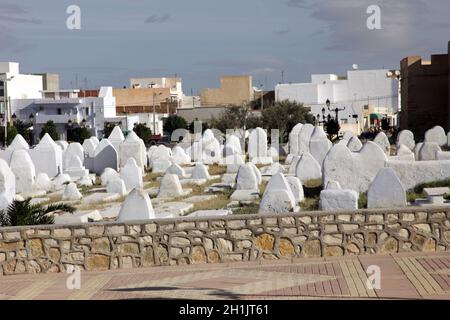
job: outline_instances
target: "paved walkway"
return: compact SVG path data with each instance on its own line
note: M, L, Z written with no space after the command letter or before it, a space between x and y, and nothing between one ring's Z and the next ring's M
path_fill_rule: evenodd
M369 255L334 258L304 259L243 263L196 265L126 269L98 272L81 272L81 289L68 290L66 283L69 274L49 274L8 276L0 277L0 299L323 299L370 299L374 298L393 299L450 299L450 252L442 253L413 253L389 255ZM381 273L381 289L370 289L366 284L367 279L366 270L371 265L379 266Z

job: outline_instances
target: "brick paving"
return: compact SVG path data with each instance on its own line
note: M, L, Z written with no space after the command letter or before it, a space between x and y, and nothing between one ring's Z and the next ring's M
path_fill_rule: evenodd
M49 274L0 276L0 299L52 299L62 300L119 299L271 299L450 299L450 252L434 253L421 253L417 252L389 255L366 255L329 258L300 259L254 262L156 267L134 269L123 269L98 272L81 272L81 288L70 290L66 285L68 274ZM381 275L381 285L379 289L368 287L366 269L372 265L380 266Z

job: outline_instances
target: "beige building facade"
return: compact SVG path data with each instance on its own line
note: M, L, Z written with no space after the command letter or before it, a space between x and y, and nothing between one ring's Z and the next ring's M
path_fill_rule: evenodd
M252 77L248 75L244 75L240 76L220 76L220 88L206 88L201 90L200 95L200 100L201 106L211 107L212 106L232 106L230 105L239 106L252 102L254 99L254 90L252 84Z

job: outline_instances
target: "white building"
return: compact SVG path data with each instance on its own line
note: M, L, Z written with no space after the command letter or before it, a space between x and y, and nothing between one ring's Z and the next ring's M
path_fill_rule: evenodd
M0 62L0 112L3 116L5 113L5 107L7 98L11 101L17 99L36 99L41 97L41 92L43 89L43 81L41 75L37 75L19 74L19 63L11 62ZM9 120L13 112L9 106L7 114Z
M116 123L125 127L126 125L124 116L120 117L116 116L116 106L114 97L112 87L101 87L98 97L79 97L79 90L42 91L39 99L16 99L11 101L11 105L12 113L19 119L23 121L32 121L36 140L42 128L49 120L54 122L60 135L60 139L67 139L67 132L76 127L82 125L91 129L92 134L100 138L103 136L103 130L105 122Z
M336 108L341 109L345 107L345 110L339 112L339 120L341 124L345 124L358 123L360 128L367 128L368 125L364 110L376 110L377 113L391 117L391 124L395 125L395 119L391 116L398 111L398 83L396 79L386 77L389 70L381 69L376 70L355 70L347 71L346 77L340 77L334 74L313 74L311 77L311 83L298 83L278 84L275 88L276 101L286 100L301 102L311 108L311 113L322 121L322 108L326 109L325 115L331 114L335 118L335 112L330 112L326 106L327 98L330 102L330 109L334 110Z

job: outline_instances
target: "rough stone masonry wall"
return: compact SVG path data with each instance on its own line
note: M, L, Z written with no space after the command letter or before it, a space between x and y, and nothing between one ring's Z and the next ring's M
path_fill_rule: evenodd
M350 212L307 212L299 214L267 215L245 215L214 218L182 218L175 220L136 221L132 223L92 223L66 226L56 225L0 228L0 275L47 272L63 272L68 265L77 265L86 270L101 270L158 265L193 264L303 257L335 256L357 254L389 253L404 251L439 251L450 250L450 207L444 208L407 208L396 210L361 210Z

